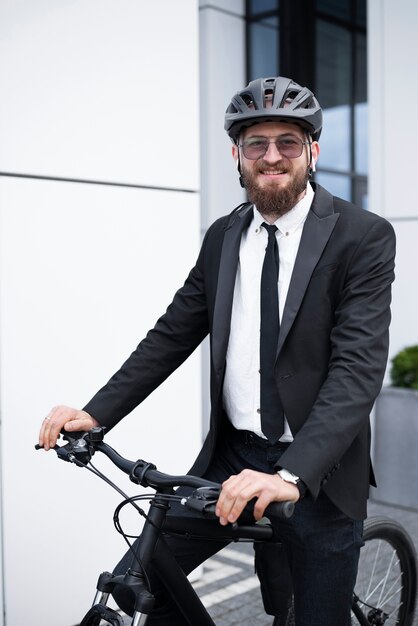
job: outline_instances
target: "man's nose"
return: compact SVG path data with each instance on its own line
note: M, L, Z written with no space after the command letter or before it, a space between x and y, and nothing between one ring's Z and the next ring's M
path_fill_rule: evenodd
M267 150L263 158L265 160L271 162L275 162L281 159L283 157L282 156L279 150L275 141L270 141L272 142L269 142Z

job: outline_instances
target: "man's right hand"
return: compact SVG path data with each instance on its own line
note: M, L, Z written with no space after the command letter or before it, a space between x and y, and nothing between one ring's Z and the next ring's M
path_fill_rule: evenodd
M99 426L97 420L84 411L61 405L53 408L43 421L39 435L39 445L46 450L48 450L56 445L60 432L64 428L67 432L87 431L94 427Z

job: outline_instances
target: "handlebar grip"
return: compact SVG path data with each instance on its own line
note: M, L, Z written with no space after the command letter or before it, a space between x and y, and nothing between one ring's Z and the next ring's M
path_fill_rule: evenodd
M196 490L192 495L187 498L185 498L183 504L189 509L211 517L215 517L216 502L218 494L214 498L208 497L206 500L205 497L200 498L195 496L200 490ZM266 508L264 515L266 517L279 517L282 519L290 519L295 511L295 502L286 501L284 502L271 502ZM252 500L245 508L246 514L252 513L255 500Z
M294 502L287 501L282 502L274 502L270 503L266 509L265 513L266 517L272 516L287 519L291 518L294 512L295 506Z
M266 517L278 517L282 519L290 519L293 515L295 507L295 503L288 501L282 502L271 502L266 508L264 515ZM212 501L205 502L205 501L192 498L187 498L187 508L198 511L203 514L213 517L215 516L216 503ZM252 509L252 504L246 509L248 513Z

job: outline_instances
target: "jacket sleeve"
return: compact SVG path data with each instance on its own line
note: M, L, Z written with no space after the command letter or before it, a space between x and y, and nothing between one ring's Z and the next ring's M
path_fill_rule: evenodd
M385 220L379 219L366 233L356 248L349 263L345 283L335 311L330 338L331 352L328 373L307 419L296 435L292 444L281 457L280 465L300 477L306 484L314 497L318 495L323 480L337 469L344 454L367 423L376 397L380 391L387 362L388 346L388 331L390 320L391 284L394 278L395 237L392 226Z

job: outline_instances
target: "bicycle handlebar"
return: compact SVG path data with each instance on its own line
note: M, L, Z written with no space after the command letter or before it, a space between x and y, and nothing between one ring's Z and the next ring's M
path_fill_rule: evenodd
M197 488L193 500L189 502L188 507L203 513L214 514L215 505L221 489L220 484L192 475L171 475L158 471L155 465L142 460L132 461L123 457L109 445L103 441L105 427L95 427L89 431L73 433L63 432L64 439L69 442L61 446L56 445L54 449L60 459L71 462L83 467L89 462L95 451L99 451L106 455L118 468L129 476L132 481L144 487L150 487L157 490L162 490L170 488L184 486ZM294 503L286 501L287 502L273 502L266 508L266 513L280 518L289 518L293 515ZM39 449L42 447L37 444L34 448Z

